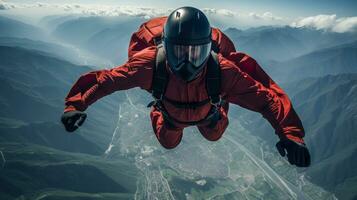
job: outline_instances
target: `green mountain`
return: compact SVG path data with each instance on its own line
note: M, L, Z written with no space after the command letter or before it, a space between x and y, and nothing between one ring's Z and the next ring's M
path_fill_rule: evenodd
M42 123L46 126L55 126L59 133L66 134L60 123L60 116L63 111L64 102L64 98L71 86L80 75L93 69L87 67L75 65L68 62L53 57L49 57L47 53L15 47L10 47L0 46L0 76L2 93L0 97L0 104L2 108L0 114L2 124L16 124L14 128L22 128L26 130L32 127L41 127L37 123ZM83 127L80 133L82 135L94 144L93 149L101 149L101 153L109 142L108 134L110 136L114 129L113 125L114 121L115 112L111 112L115 106L116 99L114 95L110 98L106 98L93 107L97 107L102 110L99 114L95 109L89 112L88 125ZM48 131L45 127L44 132L35 128L44 135ZM99 127L94 130L93 127Z
M138 171L128 162L119 160L114 162L95 156L91 156L86 154L70 153L36 145L32 145L24 143L13 143L1 142L0 151L6 160L1 167L0 172L0 199L56 199L132 199L136 189L136 180Z
M293 93L293 98L297 111L300 113L307 131L307 141L311 148L313 160L316 164L311 167L307 172L312 181L320 185L333 192L342 199L347 199L356 198L357 194L355 189L357 174L357 160L356 156L357 150L357 137L355 133L357 126L356 114L357 110L357 74L346 74L333 76L331 75L316 79L306 79L301 83L287 86L289 92Z
M113 105L118 104L111 96L95 104L88 111L88 121L73 135L65 132L59 120L63 107L63 98L66 92L79 75L91 69L87 67L74 65L65 61L50 57L38 51L24 49L16 47L0 47L1 65L0 77L3 84L0 106L6 110L1 112L0 163L0 199L36 199L40 198L57 199L134 199L134 194L137 199L210 198L239 199L245 196L252 198L286 199L293 198L320 199L331 199L331 194L303 179L276 154L267 146L240 125L239 120L231 119L232 125L227 132L226 137L214 144L204 140L197 130L189 129L178 149L170 151L161 148L153 134L146 105L149 95L137 90L127 91L124 97L119 96L120 103L117 108ZM263 148L265 153L261 154Z
M314 183L323 187L329 191L333 192L340 199L353 199L357 197L355 186L356 186L357 164L356 155L357 151L357 136L354 134L357 127L356 112L357 114L357 73L348 74L330 75L317 78L310 78L288 83L283 86L290 97L296 110L300 117L304 126L306 133L305 140L310 150L312 158L312 165L306 171L307 179ZM273 146L277 140L266 133L274 131L266 121L258 117L256 113L239 110L234 115L241 120L244 127L250 130L254 130L254 135L258 135Z
M72 83L82 74L93 69L88 67L75 65L53 57L44 52L14 47L0 46L0 74L1 86L0 104L2 108L0 112L0 199L44 199L99 199L132 199L136 189L136 181L139 176L137 168L125 158L111 161L101 156L108 144L114 127L110 118L115 119L116 113L112 111L117 98L108 98L92 107L96 107L102 112L98 114L95 110L88 112L88 122L81 129L74 134L67 134L59 120L63 109L63 100Z
M63 100L70 87L80 75L93 69L88 67L76 65L43 52L43 48L31 48L32 44L26 45L22 42L24 48L16 47L9 42L0 47L0 78L1 84L0 109L0 199L183 199L325 199L335 199L333 194L319 187L320 184L326 189L335 193L342 199L353 199L355 195L355 141L352 129L356 128L354 122L355 104L354 75L340 75L309 79L284 86L292 97L307 129L307 142L313 153L313 166L306 171L298 171L276 152L274 145L277 138L267 124L257 119L257 115L245 114L232 106L230 116L230 125L223 138L217 142L206 141L195 128L186 129L181 143L175 150L167 150L161 147L153 133L146 105L151 96L136 89L103 98L87 110L88 116L86 123L73 134L66 133L59 121L63 108ZM104 56L106 52L114 52L118 47L130 33L129 29L134 28L135 19L119 21L115 18L102 18L90 17L84 18L59 20L54 35L73 44ZM271 27L242 31L248 34L267 30ZM293 50L288 56L296 55L300 47L285 47ZM285 40L290 40L289 34L283 32ZM341 175L336 172L346 170ZM326 173L332 174L326 178ZM327 133L329 137L322 137Z

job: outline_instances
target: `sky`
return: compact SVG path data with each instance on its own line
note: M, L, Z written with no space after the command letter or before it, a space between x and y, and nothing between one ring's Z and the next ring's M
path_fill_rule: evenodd
M155 7L163 8L164 7L173 7L173 8L187 5L202 8L227 9L244 12L259 12L257 13L271 12L277 15L295 17L323 14L336 14L342 17L357 16L357 0L199 0L201 1L195 0L48 0L44 1L34 0L10 0L7 2L22 3L33 3L37 2L50 3L68 3L91 4L125 5Z
M243 29L251 27L273 25L310 26L319 29L327 29L339 32L349 31L350 30L357 31L357 0L262 0L180 0L173 1L165 0L72 0L0 0L0 14L11 14L27 20L38 20L45 15L66 14L77 13L95 15L119 15L123 14L139 16L146 18L150 18L169 14L174 9L183 6L193 6L203 10L211 21L213 25L221 28L234 27Z

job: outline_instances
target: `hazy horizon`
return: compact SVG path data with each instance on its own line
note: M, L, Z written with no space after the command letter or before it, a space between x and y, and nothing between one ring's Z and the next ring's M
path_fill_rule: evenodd
M52 15L69 15L74 14L96 16L131 16L142 17L146 19L159 16L168 15L173 9L183 6L194 6L204 11L214 26L222 28L234 27L241 29L262 26L277 26L289 25L295 27L312 27L317 29L330 30L336 32L357 31L357 23L356 4L352 1L343 1L349 3L339 5L347 6L344 12L340 12L333 2L323 3L320 1L314 2L312 6L304 1L293 1L289 4L283 3L269 3L270 1L266 1L258 5L256 0L249 4L243 1L236 3L232 1L220 1L219 7L215 1L196 2L192 3L187 1L183 1L179 3L156 0L146 1L140 4L136 1L120 1L120 2L109 0L103 1L99 4L95 1L86 1L82 0L72 1L59 1L55 0L45 1L25 1L21 0L7 1L0 0L0 15L11 16L29 23L35 24L45 16Z

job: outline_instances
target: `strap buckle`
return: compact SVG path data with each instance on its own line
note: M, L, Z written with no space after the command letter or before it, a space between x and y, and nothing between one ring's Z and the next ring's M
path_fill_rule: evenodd
M156 102L158 100L163 100L163 96L164 94L160 92L158 92L154 90L152 92L152 96Z
M210 99L210 104L214 106L216 108L222 107L221 106L223 102L222 98L220 97L222 96L218 96L218 98L215 98L211 96Z
M160 105L163 99L163 94L158 94L158 97L156 93L155 95L153 91L152 97L154 98L154 100L150 102L147 106L148 107L152 107L152 106L156 107L160 107Z

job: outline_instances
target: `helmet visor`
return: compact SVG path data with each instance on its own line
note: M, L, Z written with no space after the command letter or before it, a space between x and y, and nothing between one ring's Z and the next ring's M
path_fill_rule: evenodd
M181 45L173 44L169 42L167 42L163 45L165 45L166 54L170 65L173 65L170 67L174 67L179 66L180 63L187 61L189 62L196 67L200 67L205 61L209 55L210 54L211 46L211 42L209 43L198 45Z

